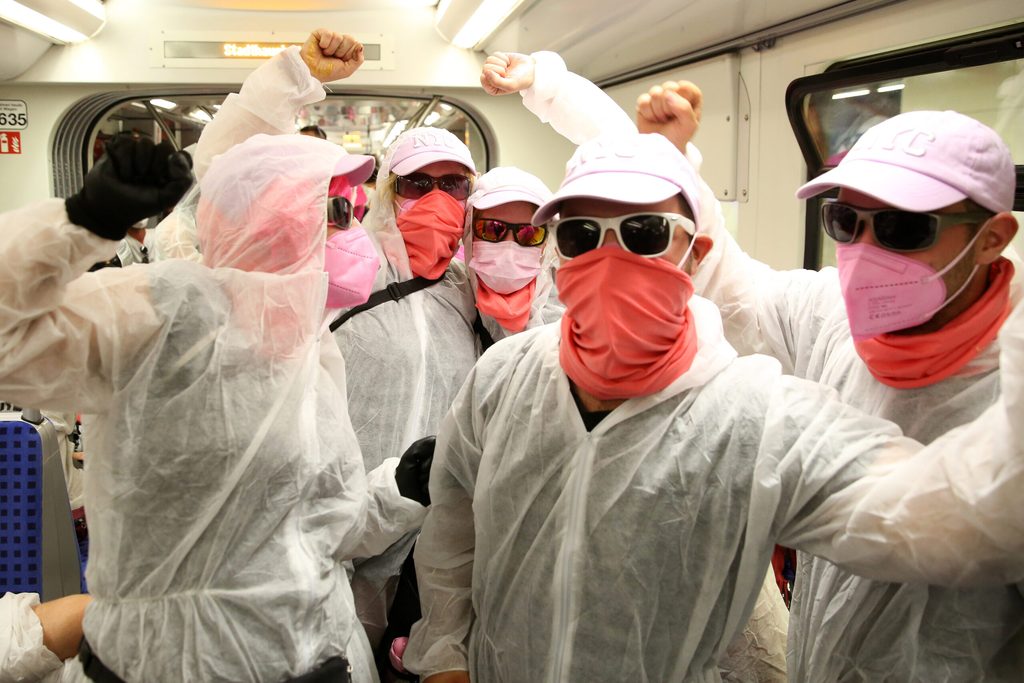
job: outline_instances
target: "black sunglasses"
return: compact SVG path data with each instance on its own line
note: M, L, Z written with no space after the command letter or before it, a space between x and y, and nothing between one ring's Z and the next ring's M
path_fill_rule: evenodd
M554 222L552 228L555 235L556 250L562 258L569 259L579 256L600 246L607 230L615 233L621 246L629 252L646 257L655 257L664 254L671 245L675 227L680 224L689 235L695 234L695 224L687 217L673 213L637 213L613 218L579 217L564 218Z
M521 246L527 247L534 246L540 246L545 240L547 231L545 226L536 226L529 223L511 223L497 219L482 218L474 221L473 228L474 236L484 241L491 242L499 242L503 240L507 232L511 230L515 242Z
M465 200L469 195L471 182L469 177L459 174L449 174L436 178L426 174L417 172L404 176L396 176L395 192L398 196L408 199L419 199L431 191L436 187L447 194L458 200Z
M911 252L927 249L935 244L941 230L957 225L983 223L995 214L989 212L979 211L950 214L922 213L893 209L860 209L833 199L824 199L821 208L821 219L822 227L828 236L840 243L853 243L864 224L871 222L875 240L880 246L892 251Z
M352 203L348 198L341 196L332 196L328 197L327 210L327 221L329 225L343 229L349 228L352 224L354 209Z

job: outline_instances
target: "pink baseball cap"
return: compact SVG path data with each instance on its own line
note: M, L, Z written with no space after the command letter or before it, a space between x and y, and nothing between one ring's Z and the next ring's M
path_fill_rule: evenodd
M380 172L385 176L390 173L405 175L412 173L429 164L440 161L452 161L461 164L474 173L477 172L468 147L448 130L430 127L418 127L402 133L387 151Z
M514 167L497 167L480 176L467 202L467 208L476 209L486 209L513 202L523 201L539 207L552 199L552 193L538 177Z
M358 186L365 182L372 174L375 163L374 157L366 155L347 154L346 152L338 161L334 168L333 177L342 176L346 177L352 186Z
M565 200L572 198L592 198L632 204L649 204L659 202L680 194L686 199L699 232L701 227L698 222L700 214L699 183L696 171L680 151L661 134L604 135L581 145L567 164L565 178L553 198L543 204L533 216L533 223L541 224L553 218Z
M1014 164L1009 149L994 130L969 117L953 111L915 111L901 114L877 124L866 131L836 168L805 184L797 190L796 197L804 199L836 187L851 189L903 210L920 212L937 210L968 198L994 212L1011 211L1013 204L1016 180Z

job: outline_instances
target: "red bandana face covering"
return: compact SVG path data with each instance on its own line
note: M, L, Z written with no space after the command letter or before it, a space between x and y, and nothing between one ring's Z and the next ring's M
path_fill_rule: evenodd
M477 280L476 301L478 310L492 317L500 324L502 328L512 333L516 333L525 329L529 319L531 307L536 286L536 279L532 280L528 285L511 293L505 294L497 292L489 288L482 279Z
M600 400L626 399L653 394L666 387L688 370L697 351L697 338L692 314L687 305L695 290L689 275L661 258L646 258L615 247L602 247L586 253L563 264L556 273L559 296L567 308L562 321L560 360L563 370L576 385Z
M884 334L868 339L855 341L855 348L875 378L887 386L904 389L924 387L937 383L953 375L975 357L994 339L1011 309L1009 295L1010 284L1014 271L1012 263L1003 257L991 265L989 273L989 286L980 299L944 327L935 332L917 335Z
M396 221L406 246L411 270L414 275L435 280L444 273L454 255L463 231L465 212L463 204L446 193L435 189L414 202L408 209L399 212Z

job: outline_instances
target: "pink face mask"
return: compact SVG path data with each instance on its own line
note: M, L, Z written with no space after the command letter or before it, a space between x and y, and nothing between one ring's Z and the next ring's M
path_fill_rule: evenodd
M538 247L523 247L513 241L489 242L474 239L472 246L472 255L469 266L490 289L502 294L509 294L523 288L536 278L541 268L542 249Z
M979 230L969 243L945 268L937 272L928 265L902 254L864 243L850 244L838 244L836 253L841 289L853 338L857 340L871 338L887 332L909 328L928 321L966 287L977 269L977 265L958 290L948 297L942 276L952 268L970 249L983 230Z
M353 227L334 234L326 243L325 266L329 282L326 306L330 308L348 308L365 303L371 292L380 263L379 257L373 243L364 229L360 227Z

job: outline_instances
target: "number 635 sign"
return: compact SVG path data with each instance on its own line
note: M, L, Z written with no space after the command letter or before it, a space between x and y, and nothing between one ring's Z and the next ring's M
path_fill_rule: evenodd
M27 107L26 102L19 100L0 100L0 129L13 130L21 130L26 129L28 124Z

